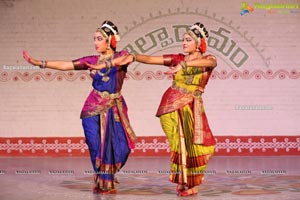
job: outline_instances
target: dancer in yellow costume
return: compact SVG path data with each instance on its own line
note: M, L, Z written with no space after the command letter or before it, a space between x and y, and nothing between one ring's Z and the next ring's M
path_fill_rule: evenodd
M163 96L159 107L156 116L160 118L161 125L163 130L167 136L171 151L171 168L170 181L176 183L178 195L183 196L198 195L198 186L204 181L204 174L209 160L214 152L215 140L209 127L203 105L202 94L212 72L217 65L215 56L211 55L203 55L206 51L207 45L208 32L202 23L196 23L187 30L183 37L183 52L186 54L173 54L158 56L136 55L132 54L123 59L127 60L136 61L147 64L159 64L169 66L170 70L166 74L173 74L173 81L172 86L167 89ZM90 66L94 68L99 68L99 66Z
M209 160L214 152L215 140L209 127L203 105L202 94L212 72L216 65L216 58L212 55L208 55L204 56L207 46L207 39L209 35L203 24L199 23L195 23L184 35L183 40L183 50L186 55L181 54L177 54L158 56L135 55L136 61L149 64L163 64L171 67L170 73L174 73L174 78L172 86L164 93L159 107L156 116L160 118L161 125L163 130L167 136L171 151L171 168L170 181L177 184L177 191L180 196L186 196L198 194L198 185L201 184L204 178L204 173Z

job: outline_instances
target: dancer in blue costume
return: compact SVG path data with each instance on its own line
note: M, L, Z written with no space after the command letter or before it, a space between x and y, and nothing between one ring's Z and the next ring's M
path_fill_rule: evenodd
M129 54L126 51L116 52L116 44L120 39L117 27L111 21L104 21L100 28L97 29L94 35L94 40L95 48L99 55L87 56L71 61L47 61L35 59L28 55L26 51L23 52L23 57L31 64L39 66L42 68L48 68L60 70L86 70L90 69L90 74L93 79L93 89L86 100L81 113L82 122L87 144L89 148L91 161L95 172L94 177L94 183L93 192L103 194L111 194L116 193L115 177L115 173L121 169L126 162L130 152L134 145L135 135L129 123L126 104L121 92L122 85L127 71L128 62L123 59L124 55ZM90 65L102 65L104 69L98 70L91 70Z

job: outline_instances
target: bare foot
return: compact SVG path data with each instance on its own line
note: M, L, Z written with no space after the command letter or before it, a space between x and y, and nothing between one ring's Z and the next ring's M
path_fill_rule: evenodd
M185 186L183 185L178 184L176 188L176 191L179 193L186 190Z
M195 187L187 189L188 190L181 191L177 194L180 196L186 196L197 195L198 193L198 186L195 186Z

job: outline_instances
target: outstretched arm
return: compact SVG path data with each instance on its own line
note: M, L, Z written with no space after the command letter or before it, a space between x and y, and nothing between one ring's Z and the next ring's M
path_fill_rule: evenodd
M210 55L205 58L203 59L197 59L189 61L186 62L186 65L190 67L202 67L213 68L217 66L217 64L215 56Z
M136 60L136 61L147 64L152 64L163 65L164 63L164 61L163 56L152 56L137 54L138 55L134 55Z
M185 62L187 66L192 67L205 67L212 68L216 67L217 63L216 64L216 59L214 56L210 55L203 59L197 59L190 61ZM150 56L138 54L136 55L130 55L136 58L134 59L139 62L147 64L151 64L164 65L165 63L164 57L162 56Z
M111 66L115 66L116 67L132 63L132 62L136 61L147 64L153 64L162 65L164 64L164 60L163 56L150 56L138 54L128 54L121 56L112 60L111 61ZM89 64L87 63L88 66L92 69L102 69L106 67L105 63L101 63L96 65Z
M135 54L129 54L114 59L110 62L112 62L112 66L120 66L128 64L134 61L141 62L141 63L150 64L163 65L165 64L163 56L151 56L139 54L133 55ZM209 56L205 59L198 59L186 62L185 62L187 66L194 67L203 67L214 68L216 65L216 60L214 56ZM106 67L107 66L103 63L96 65L92 65L87 63L88 66L93 69L102 69ZM178 64L177 66L171 67L171 70L167 73L174 73L182 69L182 64Z
M23 56L25 60L29 63L33 65L38 66L41 68L49 68L53 69L66 71L67 70L74 70L74 67L72 61L48 61L38 60L33 58L25 51L23 51Z
M104 68L117 67L127 65L133 62L133 57L127 54L122 56L121 56L98 64L96 64L84 63L90 68L88 69L93 69L100 70Z
M216 57L211 55L210 55L205 58L197 59L190 61L186 61L188 62L183 61L178 64L174 67L170 67L170 68L171 69L164 73L166 74L173 74L181 70L182 69L186 68L187 66L192 67L211 68L215 68L217 66Z

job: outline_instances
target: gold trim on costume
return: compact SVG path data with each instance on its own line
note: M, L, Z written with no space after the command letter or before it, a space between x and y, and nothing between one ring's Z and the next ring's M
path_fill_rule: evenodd
M204 91L205 90L201 87L199 86L198 85L197 90L193 91L189 91L188 89L177 86L176 81L173 81L171 88L176 89L185 94L190 94L194 96L195 97L200 97Z
M103 98L108 99L115 99L120 97L121 95L121 93L120 92L116 93L110 93L106 91L104 91L102 92L94 89L94 91L98 94Z
M129 138L132 142L136 140L136 136L127 118L123 112L122 103L121 98L120 100L121 94L120 92L116 93L109 93L106 91L102 92L95 90L95 92L101 96L103 98L108 99L112 99L113 101L112 106L116 105L119 112L118 112L120 117L119 120L121 119L121 121L123 124L123 126L129 137ZM107 111L106 109L105 112ZM101 112L100 115L101 117ZM105 121L104 119L103 121ZM115 115L115 112L114 113Z
M101 156L103 155L105 138L106 128L107 119L106 121L107 116L106 118L107 114L107 109L106 112L101 112L100 115L100 126L101 142L101 149L100 147L101 151ZM98 166L101 166L102 156L100 159L100 165Z
M121 101L116 99L116 104L119 111L119 114L125 130L126 131L128 135L130 140L133 142L136 140L136 136L131 126L124 113L123 114L122 103Z
M182 162L181 166L182 168L183 183L186 184L187 182L187 165L186 160L187 162L187 152L185 142L185 137L183 131L181 120L179 114L178 117L178 126L180 141L180 150Z
M115 189L115 185L114 181L103 179L99 178L98 184L99 182L99 187L102 189L108 190L113 189Z
M202 103L201 99L197 98L195 98L194 101L194 129L193 140L194 144L203 144L204 141L203 136L204 131L203 128L202 111Z

